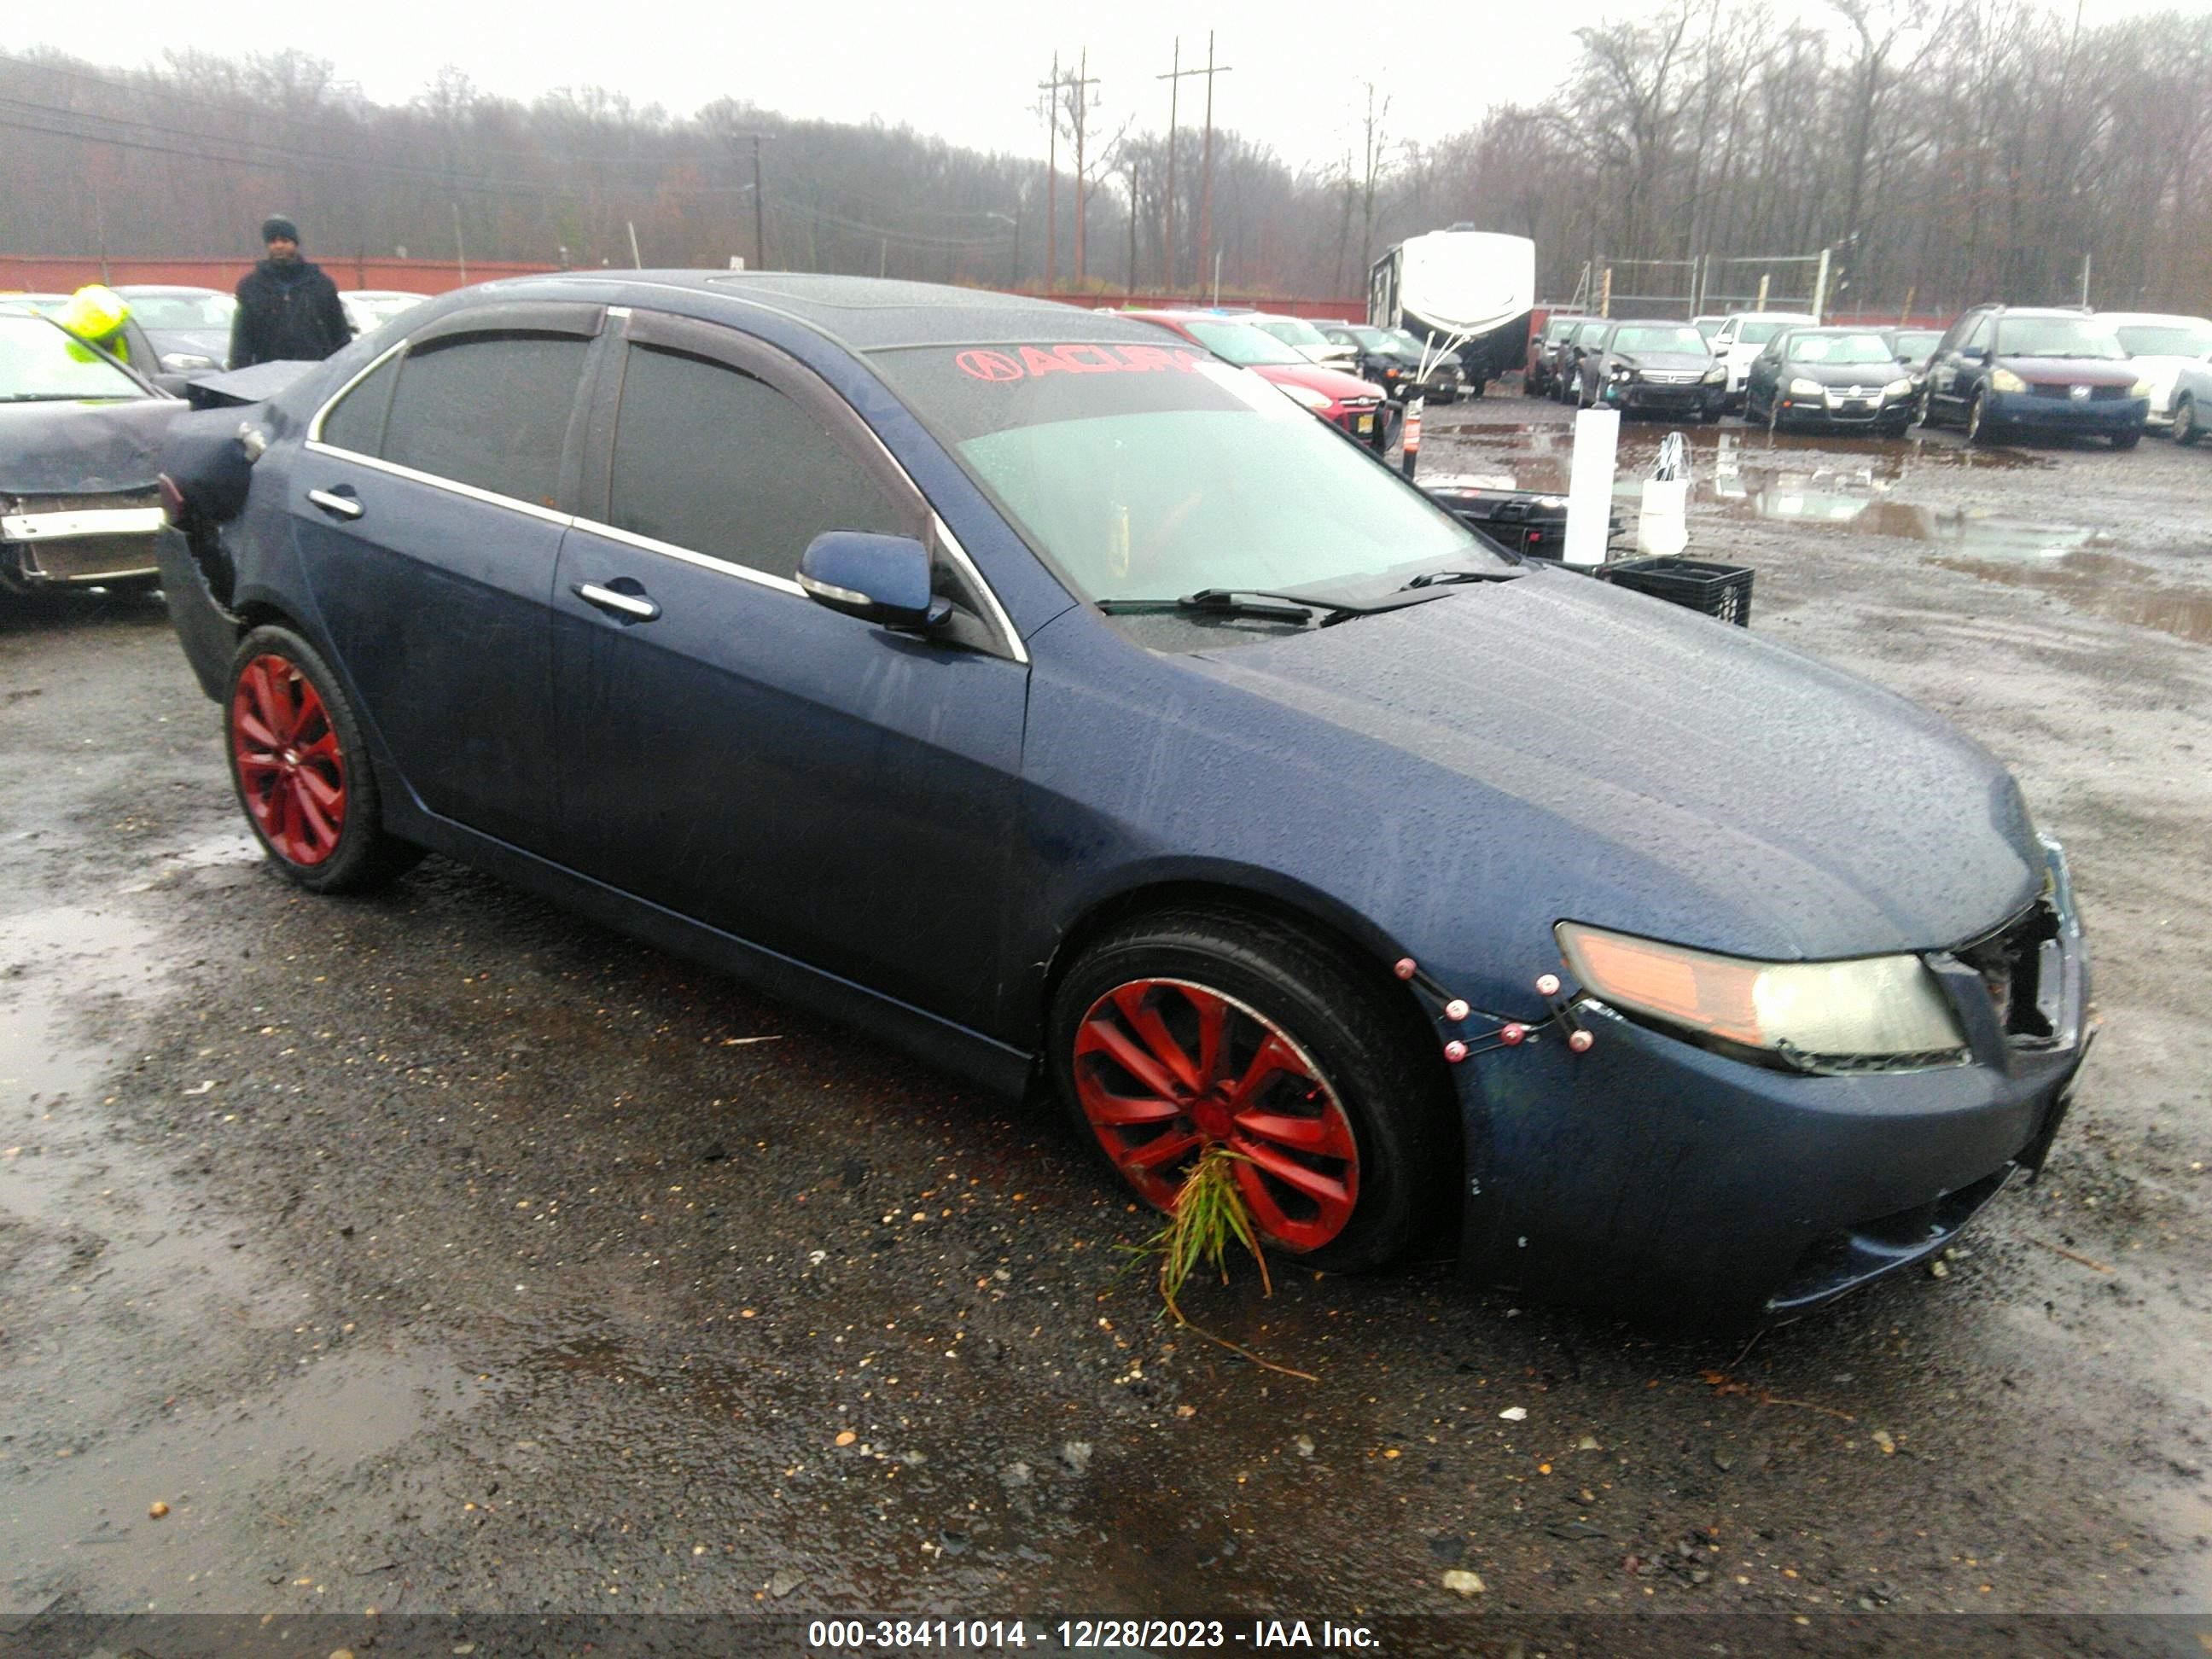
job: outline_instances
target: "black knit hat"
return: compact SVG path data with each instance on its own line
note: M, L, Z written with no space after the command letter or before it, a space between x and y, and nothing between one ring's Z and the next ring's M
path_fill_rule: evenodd
M289 240L297 244L300 240L297 226L291 218L280 215L275 215L264 219L262 227L262 238L264 245L279 239Z

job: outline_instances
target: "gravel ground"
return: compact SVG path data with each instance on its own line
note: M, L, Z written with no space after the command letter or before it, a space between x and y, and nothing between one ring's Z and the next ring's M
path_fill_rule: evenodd
M882 1048L436 859L373 899L313 900L263 869L229 794L215 726L155 604L118 600L0 607L0 1616L208 1612L354 1620L414 1613L1101 1613L1459 1620L1460 1640L1553 1616L1670 1612L1783 1623L1769 1650L1848 1626L1856 1651L1963 1650L1911 1614L2186 1614L2158 1638L2212 1632L2211 945L2212 754L2212 459L2153 439L2134 454L1773 438L1733 426L1697 433L1691 553L1756 567L1754 629L1937 708L2003 757L2075 861L2104 1028L2044 1181L2001 1197L1945 1262L1750 1340L1681 1337L1511 1301L1464 1285L1441 1262L1367 1280L1295 1273L1193 1293L1208 1328L1317 1382L1261 1370L1165 1324L1120 1250L1150 1232L1046 1112L966 1090ZM1431 413L1423 471L1565 484L1566 411L1510 397ZM1629 428L1624 471L1648 462L1659 428Z

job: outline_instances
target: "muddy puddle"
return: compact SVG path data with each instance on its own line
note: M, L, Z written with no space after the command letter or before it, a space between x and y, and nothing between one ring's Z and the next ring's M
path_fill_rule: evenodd
M2154 573L2136 562L2107 554L2070 552L2053 560L2035 562L1997 561L1985 558L1938 558L1938 564L1985 580L2051 594L2073 608L2112 620L2144 627L2194 642L2212 642L2212 591L2182 589L2160 586Z

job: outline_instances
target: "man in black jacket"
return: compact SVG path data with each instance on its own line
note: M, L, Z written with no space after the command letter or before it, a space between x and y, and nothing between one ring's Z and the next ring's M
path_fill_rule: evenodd
M319 267L300 257L298 227L289 219L278 215L265 220L261 229L268 256L238 283L228 367L234 369L279 360L321 360L349 343L352 336L333 283Z

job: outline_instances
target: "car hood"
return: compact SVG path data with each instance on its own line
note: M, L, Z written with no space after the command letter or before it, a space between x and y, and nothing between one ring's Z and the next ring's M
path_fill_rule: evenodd
M15 495L80 494L149 489L156 483L156 457L167 427L185 404L173 398L149 398L125 403L57 402L0 404L0 493Z
M1912 369L1891 359L1875 362L1844 364L1791 362L1782 365L1780 374L1783 379L1808 378L1824 386L1861 386L1876 389L1897 380L1909 376Z
M1355 375L1319 365L1285 365L1269 364L1255 366L1255 372L1273 381L1298 385L1340 401L1346 398L1372 399L1377 395L1374 385Z
M1655 369L1669 372L1695 371L1702 374L1711 368L1715 360L1709 356L1687 353L1648 352L1613 354L1614 362L1638 369Z
M2021 910L2037 892L2044 862L2019 788L1999 761L1946 722L1887 691L1713 620L1572 574L1540 570L1507 582L1460 587L1437 600L1190 660L1231 684L1369 740L1349 750L1341 785L1371 799L1377 883L1399 879L1380 866L1395 861L1443 890L1424 903L1476 914L1519 951L1565 917L1761 960L1827 959L1946 946L1978 937Z
M2133 360L2021 356L2002 354L1996 360L1997 364L2033 382L2131 386L2141 375Z

